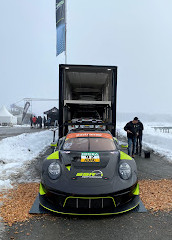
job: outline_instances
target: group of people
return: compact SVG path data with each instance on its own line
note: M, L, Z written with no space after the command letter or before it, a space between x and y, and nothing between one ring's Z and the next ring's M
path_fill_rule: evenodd
M31 128L34 128L32 127L37 128L35 127L40 128L42 128L42 123L43 121L41 116L35 117L37 116L33 116L33 118L31 115L30 120Z
M142 122L137 118L139 117L135 117L132 121L129 122L125 125L124 129L127 133L128 143L128 155L130 155L132 157L134 157L136 153L137 154L140 156L141 156L142 148L142 139L144 127Z
M50 127L51 123L51 119L49 116L48 119L46 119L45 115L43 119L41 116L35 117L37 116L32 116L31 114L30 120L31 128L42 128L43 123L44 124L44 128L49 127Z

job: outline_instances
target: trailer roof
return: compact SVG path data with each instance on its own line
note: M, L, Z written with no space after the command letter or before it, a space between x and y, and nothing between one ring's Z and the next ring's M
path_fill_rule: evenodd
M100 72L114 70L114 69L117 70L117 66L111 66L95 65L81 65L65 64L60 64L59 67L64 68L67 70L75 71L79 72L77 71L83 72L81 71L86 72L86 71L89 72L95 72L95 70L98 72Z

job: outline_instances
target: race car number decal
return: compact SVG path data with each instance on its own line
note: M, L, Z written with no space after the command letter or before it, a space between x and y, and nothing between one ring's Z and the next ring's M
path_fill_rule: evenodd
M81 162L100 162L100 158L98 153L94 152L83 152L85 153L81 153Z

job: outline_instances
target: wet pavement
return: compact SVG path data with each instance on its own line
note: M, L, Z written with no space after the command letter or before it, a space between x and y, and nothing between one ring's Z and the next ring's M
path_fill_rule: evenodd
M162 157L154 154L151 154L151 158L144 158L143 153L142 156L143 157L135 156L135 160L137 165L138 175L139 180L146 179L156 180L163 179L172 179L172 161L171 163L164 158L166 157Z
M25 127L16 126L18 127L0 127L0 140L2 140L4 138L11 137L19 135L23 133L29 133L41 131L44 129L35 128Z
M75 240L77 239L88 240L98 239L103 240L107 239L108 240L116 239L123 240L155 240L171 240L172 234L172 213L162 213L162 212L155 214L149 213L128 213L120 215L105 217L69 217L49 215L45 215L41 217L36 217L25 223L21 225L20 223L16 224L12 227L7 229L7 231L3 239L5 240L9 239L20 240L26 240L30 239L34 240L38 239L39 240L45 239L52 240L57 239L64 240Z
M0 239L5 240L13 239L16 240L30 240L39 239L37 240L47 239L51 240L58 239L72 240L77 239L87 240L98 239L102 240L119 239L126 240L130 239L137 240L172 240L172 212L168 213L163 212L153 213L149 211L146 213L138 213L130 212L118 215L105 217L76 217L56 215L52 214L36 215L31 219L24 223L19 223L15 224L11 227L7 226L5 228L5 232L2 233ZM151 154L151 158L145 159L147 158L136 156L135 158L138 170L138 176L139 180L144 179L151 179L155 180L162 179L172 179L172 164L160 156ZM46 155L50 154L51 150L49 148L46 153L35 161L35 163L28 167L31 177L40 177L40 173L42 162Z

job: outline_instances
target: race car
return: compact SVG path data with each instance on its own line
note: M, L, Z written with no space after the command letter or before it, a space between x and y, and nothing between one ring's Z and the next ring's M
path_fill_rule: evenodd
M105 129L105 126L101 125L103 124L103 121L98 119L86 118L81 118L79 119L73 119L70 121L72 125L69 125L68 128L69 131L73 129L80 128L80 129L82 128L86 129L87 128L91 129L89 128L104 129Z
M70 125L68 125L68 129L69 131L73 129L80 128L89 128L105 129L105 126L101 125L104 123L100 118L100 116L98 112L94 110L95 111L87 110L83 110L85 111L77 110L79 111L75 112L71 121L69 121Z
M65 137L58 140L58 149L46 158L43 163L39 195L39 201L41 206L46 209L56 213L79 215L108 215L126 212L136 207L139 203L139 189L136 164L133 158L119 150L117 139L113 137L109 131L102 130L96 131L78 129L70 131Z

